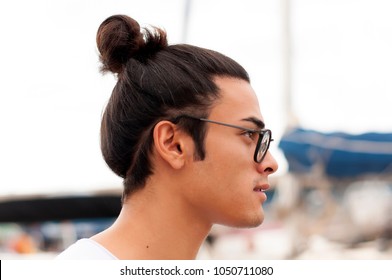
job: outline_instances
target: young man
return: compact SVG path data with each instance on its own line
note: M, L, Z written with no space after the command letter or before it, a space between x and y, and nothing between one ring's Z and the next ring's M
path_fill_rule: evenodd
M263 223L264 215L262 206L266 199L264 191L269 188L268 177L278 169L277 163L268 150L271 139L271 131L266 129L256 95L249 82L248 74L238 63L219 53L189 45L168 45L165 32L159 29L141 30L139 24L129 16L117 15L105 20L98 29L97 42L103 70L117 74L118 80L103 116L101 130L101 146L103 155L110 168L118 175L124 178L123 206L120 215L110 228L88 239L80 240L59 255L57 259L194 259L214 223L237 227L255 227Z

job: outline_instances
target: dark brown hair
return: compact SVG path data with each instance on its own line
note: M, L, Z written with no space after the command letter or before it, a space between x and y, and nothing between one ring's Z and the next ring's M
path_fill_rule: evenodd
M180 115L189 114L207 118L211 107L219 97L219 89L214 82L214 78L220 76L227 76L249 81L248 74L239 64L230 58L214 51L184 44L168 45L166 33L160 28L142 29L134 19L124 15L114 15L105 20L100 26L97 33L97 43L103 72L110 71L117 75L117 81L102 118L101 131L101 149L105 160L109 167L118 175L124 178L124 197L145 184L146 180L153 172L153 167L149 157L152 145L152 132L155 124L162 120L171 120L191 135L195 143L196 149L195 160L203 160L205 156L204 146L205 124L186 118L175 118Z

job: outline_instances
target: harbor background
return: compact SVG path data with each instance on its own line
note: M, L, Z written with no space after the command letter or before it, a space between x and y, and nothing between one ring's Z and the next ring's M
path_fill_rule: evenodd
M169 43L188 43L217 50L237 60L248 70L268 128L272 129L275 141L270 150L279 162L280 169L271 179L272 188L266 208L266 220L260 228L241 230L216 226L199 253L201 259L391 259L391 204L392 171L340 180L328 177L321 168L304 175L290 172L288 160L278 145L291 127L300 127L325 133L343 132L355 135L368 132L392 133L390 106L392 102L392 33L391 2L386 0L241 0L209 0L87 1L18 0L0 2L0 31L5 41L1 44L0 125L2 132L0 151L0 203L58 197L93 197L107 194L120 196L122 183L107 167L102 158L99 147L100 118L115 81L111 75L100 75L95 36L99 23L111 14L122 13L135 17L144 26L153 25L164 27L169 35ZM39 221L20 222L4 221L0 224L0 258L50 258L76 238L88 236L111 223L111 218L93 220Z

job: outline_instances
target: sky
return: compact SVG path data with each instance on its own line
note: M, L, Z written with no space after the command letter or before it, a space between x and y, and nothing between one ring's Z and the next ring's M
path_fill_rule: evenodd
M188 43L217 50L235 59L248 70L254 88L258 95L262 113L268 127L272 129L276 143L270 148L280 164L279 174L286 173L286 161L276 146L288 125L293 123L306 128L322 131L341 131L356 133L372 131L392 132L392 124L390 111L392 82L392 21L390 14L392 2L383 0L192 0L187 26L184 22L185 0L146 0L142 1L74 0L17 0L0 2L0 33L2 37L0 47L0 128L0 197L14 195L79 193L110 189L121 189L121 179L112 173L103 161L99 147L99 134L100 118L115 82L114 76L100 74L95 38L98 26L108 16L120 13L132 16L143 26L162 26L168 33L170 43ZM289 93L291 97L290 115L287 110L286 98ZM284 16L285 7L289 7L289 17Z

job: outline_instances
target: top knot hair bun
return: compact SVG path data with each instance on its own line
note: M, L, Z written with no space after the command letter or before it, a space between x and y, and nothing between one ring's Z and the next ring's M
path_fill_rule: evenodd
M103 72L110 71L114 73L120 74L129 59L134 58L142 61L146 59L152 54L161 49L167 46L167 41L166 34L162 29L155 28L153 32L143 28L143 34L142 32L139 23L131 17L124 15L113 15L102 22L98 29L96 39L102 65L101 69Z

